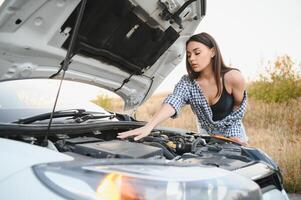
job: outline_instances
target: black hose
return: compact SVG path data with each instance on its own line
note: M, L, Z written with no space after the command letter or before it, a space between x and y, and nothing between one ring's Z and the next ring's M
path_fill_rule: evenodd
M175 158L175 155L169 151L166 147L159 143L153 142L145 142L143 143L151 146L153 146L158 147L162 149L163 150L163 154L166 158L171 160L171 159Z

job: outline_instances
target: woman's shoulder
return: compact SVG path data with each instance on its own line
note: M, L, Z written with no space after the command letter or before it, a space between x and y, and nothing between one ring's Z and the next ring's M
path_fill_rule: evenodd
M239 70L234 68L235 69L232 69L228 71L224 74L224 78L225 82L229 85L235 86L236 85L242 85L240 84L244 85L245 84L245 80L242 74Z
M233 89L241 91L245 90L245 80L242 74L239 70L235 69L231 69L233 70L230 70L226 73L224 75L224 80L226 88L228 88L228 92L229 91L233 91ZM229 92L231 93L233 92Z
M185 88L191 88L191 85L192 87L194 81L186 74L185 76L184 74L178 82L176 86L176 87Z
M193 83L193 79L190 78L188 74L186 74L182 76L180 80L182 82Z

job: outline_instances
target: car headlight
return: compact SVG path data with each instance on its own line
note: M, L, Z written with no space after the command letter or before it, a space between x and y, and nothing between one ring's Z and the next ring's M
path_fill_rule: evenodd
M143 161L139 162L131 160L127 161L110 160L105 162L83 163L74 162L37 165L33 167L35 173L40 180L48 187L62 196L73 199L131 200L134 199L170 199L174 200L193 199L251 199L261 199L261 191L257 184L250 180L238 175L222 169L213 167L195 166L179 166L179 164L169 164L149 162Z

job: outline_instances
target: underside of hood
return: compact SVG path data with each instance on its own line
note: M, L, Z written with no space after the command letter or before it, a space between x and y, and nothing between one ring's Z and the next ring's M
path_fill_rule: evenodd
M88 0L84 12L83 19L80 26L71 62L64 78L96 85L111 90L125 99L125 109L136 107L148 98L164 79L182 59L185 51L185 41L196 29L204 13L205 1L163 0ZM0 9L0 80L22 79L29 78L49 78L59 70L66 54L79 10L80 0L54 0L50 1L44 0L39 1L29 0L12 0L3 2ZM59 74L54 78L60 78Z
M80 28L76 52L76 54L84 55L101 61L109 63L131 74L143 74L143 70L154 64L159 58L175 41L179 36L178 32L170 26L163 30L158 27L157 28L154 22L154 27L149 24L144 22L143 19L139 18L139 10L135 11L135 6L131 3L127 1L111 1L100 0L96 1L89 1L86 7L84 19ZM74 26L77 15L76 9L62 27L62 30L67 30ZM70 41L70 37L63 43L63 48L67 49Z

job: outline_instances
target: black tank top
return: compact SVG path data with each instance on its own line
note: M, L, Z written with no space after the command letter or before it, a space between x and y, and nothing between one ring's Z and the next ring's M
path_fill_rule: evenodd
M222 93L218 101L214 104L209 107L211 108L213 115L213 121L217 121L222 119L231 113L233 109L234 103L234 97L230 94L227 91L225 87L224 80L224 76L222 76L222 80L223 88Z

